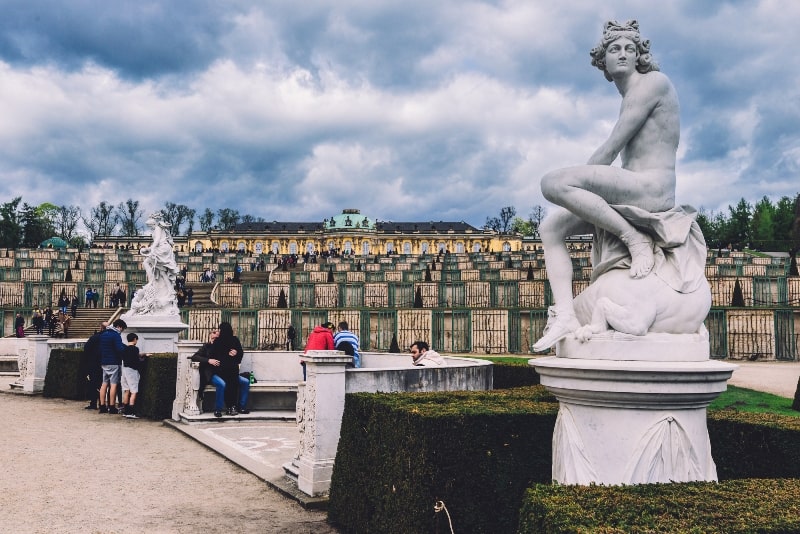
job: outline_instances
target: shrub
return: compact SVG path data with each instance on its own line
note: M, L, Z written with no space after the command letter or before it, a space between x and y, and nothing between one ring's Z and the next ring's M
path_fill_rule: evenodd
M401 394L347 394L338 450L331 483L328 519L348 532L441 532L449 530L446 517L434 512L434 503L443 501L452 517L455 531L486 532L510 532L516 527L520 503L525 489L535 482L549 482L551 478L551 441L557 409L550 395L541 386L497 391Z
M50 354L42 393L44 397L55 397L73 400L81 400L85 398L86 384L86 377L83 371L86 367L84 354L82 349L53 349Z
M175 386L177 378L177 353L155 353L149 355L141 371L140 392L137 398L137 415L153 419L165 419L171 417L173 404L175 397Z
M800 480L773 479L769 480L735 480L718 483L705 482L674 484L651 484L632 486L579 486L537 485L527 491L520 514L519 533L553 534L585 532L604 533L715 533L726 534L764 532L787 533L800 531Z

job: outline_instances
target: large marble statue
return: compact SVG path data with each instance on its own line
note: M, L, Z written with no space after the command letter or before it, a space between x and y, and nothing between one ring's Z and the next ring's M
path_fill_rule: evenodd
M706 247L692 208L675 206L676 158L680 129L678 97L672 83L659 69L650 54L648 41L641 38L637 21L629 21L623 24L611 20L605 25L601 42L591 52L592 64L604 72L606 79L614 83L622 97L619 118L609 137L590 157L587 164L553 171L542 177L541 188L546 199L561 207L547 216L540 227L548 276L555 302L551 308L543 337L534 346L534 351L544 351L570 335L583 342L602 332L613 331L640 336L650 333L693 334L704 331L703 322L710 308L711 296L704 272ZM594 233L592 256L593 272L590 286L573 301L572 288L572 262L564 241L568 235ZM622 166L611 166L619 155Z
M164 220L161 213L157 212L148 217L146 224L151 229L153 242L150 246L141 248L140 252L144 257L143 264L147 278L147 285L135 292L130 311L122 316L126 318L143 315L179 315L175 289L175 285L178 269L173 250L173 241L168 229L171 225Z

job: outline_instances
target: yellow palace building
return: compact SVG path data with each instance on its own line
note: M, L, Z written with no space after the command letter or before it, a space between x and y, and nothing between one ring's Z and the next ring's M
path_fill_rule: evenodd
M383 254L420 255L424 254L486 252L517 252L522 250L522 236L515 234L503 234L490 230L479 229L463 221L427 221L405 222L381 221L361 213L359 209L344 209L340 214L324 219L320 222L282 222L278 221L241 223L231 230L212 229L207 232L194 232L190 235L176 240L176 248L188 247L188 251L197 252L212 250L261 254L291 255L318 254L335 251L340 254L350 254L360 256ZM118 242L117 237L109 241Z

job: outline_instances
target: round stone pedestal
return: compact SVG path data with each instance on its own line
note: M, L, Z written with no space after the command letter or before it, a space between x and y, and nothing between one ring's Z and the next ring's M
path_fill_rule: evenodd
M607 485L717 480L716 468L712 458L706 423L706 409L709 403L726 389L726 383L737 366L720 361L648 361L648 342L622 341L617 348L626 355L616 360L557 357L533 359L529 362L541 376L541 383L558 398L560 407L553 438L553 480L563 484L603 484ZM591 354L592 339L580 347L583 354ZM612 341L603 341L603 352L607 353ZM558 354L563 354L567 348L562 345Z

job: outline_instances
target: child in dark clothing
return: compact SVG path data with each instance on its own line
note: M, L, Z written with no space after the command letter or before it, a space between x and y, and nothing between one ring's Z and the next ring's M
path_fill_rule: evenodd
M142 364L147 356L146 354L140 354L138 347L136 346L138 342L138 336L134 333L129 333L127 336L128 345L125 350L122 357L123 366L122 369L121 384L123 392L123 408L121 412L126 418L135 419L139 419L135 412L135 403L138 393L138 389L140 378L140 371Z

